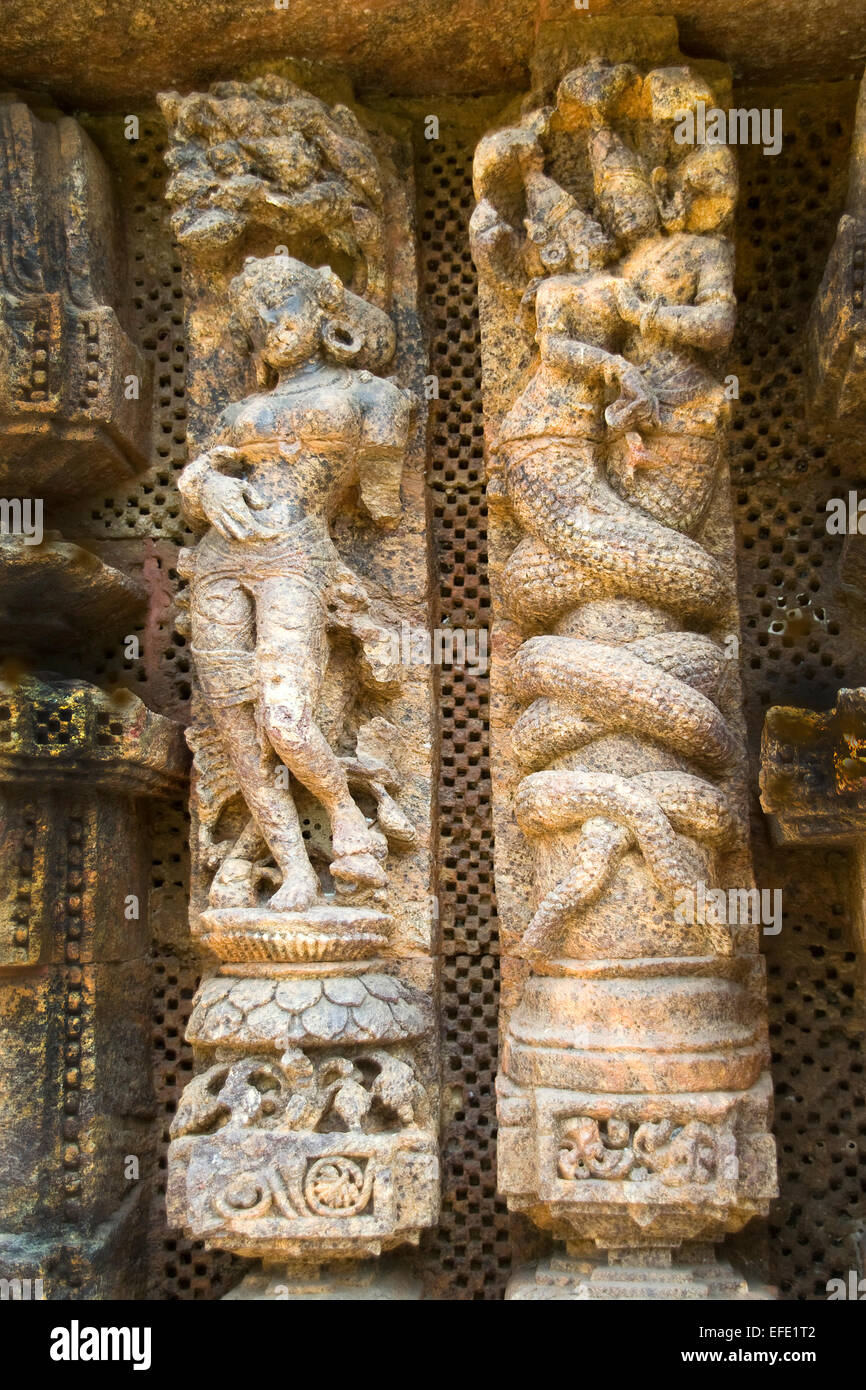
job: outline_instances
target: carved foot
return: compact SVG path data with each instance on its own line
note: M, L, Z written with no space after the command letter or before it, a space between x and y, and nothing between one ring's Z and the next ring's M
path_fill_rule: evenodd
M228 857L223 863L214 877L209 895L209 905L213 908L240 908L254 906L256 901L254 867L250 860L237 857Z
M387 851L387 844L382 835L367 825L366 820L361 811L352 803L347 806L334 810L331 815L332 845L335 860L356 856L371 856L380 860L385 858Z
M309 876L293 874L291 878L287 878L271 897L268 904L269 908L278 911L303 911L315 902L319 893L319 884L312 872Z
M330 869L333 878L340 884L371 888L384 888L387 884L387 877L382 867L370 853L345 855L336 858L331 864Z

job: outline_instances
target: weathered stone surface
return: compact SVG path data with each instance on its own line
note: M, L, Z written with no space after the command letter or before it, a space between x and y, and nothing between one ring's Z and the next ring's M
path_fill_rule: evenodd
M428 996L396 977L364 969L356 975L319 974L235 977L229 965L202 984L188 1028L188 1038L200 1047L217 1046L228 1041L241 1050L273 1045L280 1050L289 1043L301 1046L405 1041L419 1038L433 1031L433 1015Z
M820 712L777 706L767 711L762 736L760 788L762 805L778 843L795 844L822 842L831 845L850 845L862 836L866 827L866 689L840 690L834 710Z
M852 847L850 898L854 928L859 945L866 951L866 689L840 690L834 710L821 712L776 706L767 711L762 737L760 782L762 806L768 818L773 837L778 844Z
M39 98L29 103L7 93L0 98L0 486L6 494L0 541L0 788L0 1013L4 1023L0 1062L4 1118L0 1141L0 1263L5 1278L41 1278L46 1298L134 1296L143 1292L142 1251L152 1148L149 931L147 925L149 827L143 799L184 792L188 756L179 726L151 712L127 690L111 696L82 680L51 675L56 668L84 676L97 641L115 640L140 618L147 598L142 585L43 523L72 500L127 480L149 460L151 372L126 332L122 248L107 165L80 125Z
M150 712L135 696L121 688L109 695L80 680L51 681L28 676L0 681L0 773L6 785L39 783L49 767L55 784L75 784L83 777L90 786L104 787L129 796L154 791L181 792L185 785L187 758L179 725Z
M150 430L150 371L141 353L132 344L115 311L122 299L121 268L115 211L107 168L92 142L75 120L43 104L31 106L9 95L0 96L0 194L4 207L4 253L0 270L0 489L7 495L28 495L56 503L126 479L148 462Z
M149 95L170 85L200 86L216 76L231 77L241 65L286 54L339 66L363 90L416 94L521 90L540 21L575 16L575 0L467 0L443 5L440 0L391 0L386 4L357 5L356 0L335 0L325 8L315 0L270 0L252 8L246 0L176 0L169 25L162 0L138 0L133 11L121 0L102 0L97 25L83 25L79 13L60 0L7 0L0 46L0 66L10 79L42 85L49 70L56 91L97 108ZM680 0L675 9L685 48L692 53L716 53L745 80L784 80L859 77L866 59L866 24L860 10L845 0L822 0L820 11L805 0L765 0L760 6L736 0ZM578 20L588 26L596 16L631 16L639 25L649 0L594 0Z
M0 1013L3 1025L0 1072L5 1121L0 1137L0 1267L7 1278L43 1278L46 1298L133 1296L142 1292L140 1251L144 1232L144 1182L151 1157L150 972L147 956L148 822L140 797L175 794L183 787L186 760L180 728L146 710L133 696L113 701L83 682L46 683L32 678L0 686Z
M147 593L136 580L104 562L90 550L63 540L58 533L47 535L40 545L31 545L21 538L0 535L0 565L3 577L0 592L0 632L6 653L25 651L33 657L56 662L61 652L65 661L92 646L95 638L125 634L142 615L147 605Z
M510 1284L509 1298L521 1301L627 1301L762 1300L774 1298L774 1290L751 1286L727 1264L717 1262L712 1247L694 1250L686 1246L674 1263L670 1251L628 1252L621 1258L611 1256L607 1261L556 1256L517 1273Z
M421 1283L411 1277L402 1264L384 1259L375 1261L336 1261L330 1266L311 1267L300 1262L265 1267L261 1272L248 1275L240 1285L226 1295L226 1300L268 1300L272 1299L318 1301L415 1301L422 1297Z
M172 136L167 194L187 282L192 441L201 448L179 480L187 514L206 534L182 557L198 691L189 742L195 753L193 931L224 964L201 988L188 1030L202 1071L186 1090L172 1130L169 1218L209 1244L265 1260L360 1258L417 1238L438 1213L437 1084L432 1062L430 840L431 707L429 686L399 663L398 621L427 628L424 514L413 385L420 371L412 268L400 239L412 237L401 144L344 104L331 105L278 73L160 99Z
M698 884L750 886L739 687L720 640L736 627L729 513L720 484L727 403L713 364L731 339L735 313L730 229L737 188L735 157L725 146L683 146L672 138L676 114L716 100L717 70L674 61L669 26L602 26L603 47L575 21L567 41L540 42L535 98L512 123L484 137L476 150L473 250L479 274L492 540L490 564L496 619L491 723L498 896L506 949L499 1090L499 1183L511 1206L580 1249L677 1247L684 1241L715 1240L766 1210L775 1185L763 976L752 930L689 920L678 908ZM578 1281L566 1297L589 1297Z
M856 431L866 420L866 309L863 302L866 291L866 79L860 89L850 161L847 205L838 225L837 234L807 327L809 408L812 415L820 419L825 428Z

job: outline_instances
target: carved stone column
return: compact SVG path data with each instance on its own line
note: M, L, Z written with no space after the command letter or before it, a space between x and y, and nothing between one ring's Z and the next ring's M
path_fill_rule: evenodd
M683 909L698 888L750 887L744 739L737 668L726 657L724 638L738 629L724 439L727 412L722 365L735 322L731 226L737 191L735 159L729 148L677 142L681 114L726 103L729 82L717 65L685 65L670 22L641 21L635 28L583 17L542 36L532 96L477 147L471 236L479 275L491 523L490 574L496 614L491 722L497 891L505 951L499 1092L499 1183L510 1204L567 1245L567 1253L512 1279L510 1298L747 1297L746 1284L713 1257L712 1244L766 1210L775 1190L764 976L753 928L705 923Z
M147 907L149 876L147 799L182 794L186 780L186 757L179 729L122 691L115 699L80 681L24 680L0 683L0 884L0 1016L3 1032L0 1066L4 1119L0 1150L0 1275L10 1279L42 1279L45 1298L141 1298L141 1244L146 1216L147 1164L152 1119L149 937Z
M192 932L214 955L216 964L199 989L187 1036L195 1045L198 1073L184 1093L171 1132L168 1217L208 1244L263 1261L231 1297L387 1298L417 1295L407 1276L359 1262L417 1238L438 1214L438 1093L433 1003L435 949L431 818L432 712L429 670L400 664L399 625L426 629L428 580L421 424L414 413L424 371L417 320L409 153L401 129L387 135L354 106L327 103L279 73L160 99L171 135L169 198L185 273L193 456L180 482L186 510L205 535L184 560L195 672Z
M768 709L763 729L761 755L761 805L768 816L773 839L778 845L833 846L852 849L851 906L855 936L861 950L866 954L866 689L839 690L835 708L827 713L781 706Z
M44 102L0 95L0 492L5 493L0 544L0 925L0 1095L0 1277L41 1282L49 1299L141 1297L151 1119L148 799L181 794L186 780L186 754L179 726L151 712L126 690L108 694L83 681L95 643L117 640L140 617L147 598L138 584L82 547L64 540L59 529L67 503L132 477L148 459L150 430L149 369L121 323L123 296L122 250L106 165L79 124Z

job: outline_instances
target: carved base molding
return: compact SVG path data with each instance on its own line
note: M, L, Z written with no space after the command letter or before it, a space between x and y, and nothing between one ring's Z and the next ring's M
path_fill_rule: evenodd
M507 1301L663 1301L694 1300L733 1301L766 1301L775 1298L775 1290L768 1287L751 1285L727 1263L717 1262L711 1247L690 1248L686 1246L678 1250L662 1249L636 1254L632 1251L621 1257L612 1251L606 1260L557 1255L519 1271L510 1280L506 1293Z
M370 1261L346 1261L315 1267L299 1262L282 1264L270 1262L246 1275L240 1284L224 1296L224 1301L238 1300L371 1301L419 1301L422 1296L422 1285L398 1262Z
M605 1246L652 1247L665 1237L681 1240L723 1236L766 1211L767 1201L775 1195L773 1138L768 1132L773 1095L766 1075L746 1092L687 1092L645 1096L516 1086L507 1076L500 1076L497 1088L499 1121L498 1148L499 1184L512 1209L527 1212L538 1225L567 1240L577 1237Z

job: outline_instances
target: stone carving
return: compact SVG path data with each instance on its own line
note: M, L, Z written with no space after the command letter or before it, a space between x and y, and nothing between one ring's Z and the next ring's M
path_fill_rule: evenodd
M834 846L851 849L852 868L850 900L855 939L866 949L866 744L866 689L840 689L833 710L820 712L779 706L768 709L762 734L760 786L761 800L774 841L779 845Z
M383 224L383 190L378 162L367 133L352 110L342 103L330 106L286 78L271 74L248 82L218 82L207 92L182 97L176 92L164 94L159 102L176 141L166 159L172 174L166 196L175 209L172 227L181 247L197 256L223 256L236 250L253 228L268 227L288 239L298 238L307 256L319 241L326 247L328 263L342 256L354 267L353 290L384 307L390 290Z
M864 277L866 273L866 81L860 87L853 134L846 207L838 223L836 239L811 311L806 333L807 403L811 415L825 427L842 434L852 432L857 439L866 414L866 362L864 358L864 334L866 330L866 312L864 308Z
M729 234L737 187L734 154L724 146L679 146L673 135L676 114L715 99L707 80L678 61L647 68L594 57L562 76L550 99L482 140L476 152L472 245L480 273L490 498L495 515L490 571L498 609L500 665L494 670L497 881L510 955L500 1078L499 1176L510 1204L574 1245L670 1246L738 1229L774 1193L763 994L755 941L741 928L676 922L675 898L697 882L750 882L742 791L744 741L715 621L725 611L735 623L730 572L721 549L731 532L718 492L727 404L718 364L734 328L733 258ZM629 1097L630 1119L591 1119L600 1095ZM550 1152L552 1125L565 1106L572 1116L562 1149ZM717 1163L713 1126L722 1120L731 1137L726 1164Z
M4 255L0 264L0 487L5 495L19 495L25 477L28 494L52 501L66 500L99 487L124 481L147 464L149 454L149 366L127 335L116 311L122 300L122 263L108 170L93 143L75 120L44 104L29 105L11 95L0 95L0 193Z
M417 1236L437 1210L436 1083L432 1060L429 764L416 746L430 718L429 691L402 670L397 636L415 576L419 619L425 627L426 569L419 524L420 491L411 480L416 377L422 363L404 337L413 320L411 279L386 234L387 218L406 226L407 209L385 141L345 105L332 106L276 75L160 100L172 134L168 195L188 282L194 454L179 481L187 516L205 535L180 561L197 684L190 743L194 754L192 931L223 963L201 986L188 1030L202 1070L184 1094L172 1134L169 1213L198 1237L246 1255L320 1263L338 1256L376 1254ZM395 299L401 299L402 340L395 330ZM268 1297L253 1274L249 1295Z
M138 1155L145 1177L154 1104L150 1079L150 992L146 800L184 794L187 764L181 730L126 692L113 699L83 681L22 677L0 681L0 885L0 1010L4 1038L0 1059L5 1116L0 1145L0 1277L42 1279L48 1299L141 1297L148 1184L124 1178L125 1156ZM126 873L104 873L106 862L126 863Z
M272 912L302 912L323 898L321 885L308 856L287 777L281 786L276 771L281 764L325 807L331 824L332 856L327 870L338 891L356 898L386 886L387 827L396 825L398 844L413 843L412 828L393 802L385 830L369 825L350 792L347 769L320 728L328 629L338 627L355 635L364 653L358 672L371 686L391 690L398 675L387 660L388 633L370 622L363 628L354 618L369 611L369 598L358 577L339 559L328 524L347 489L360 483L361 499L377 520L395 520L399 512L399 479L410 419L409 400L397 387L370 372L341 364L360 355L381 366L394 352L393 326L382 312L351 295L329 269L314 270L286 256L249 261L231 286L234 311L257 358L257 370L277 377L273 388L228 407L215 431L213 447L189 464L179 483L189 515L212 526L183 571L189 576L192 647L209 724L194 735L200 790L214 858L220 854L212 835L220 809L239 790L248 812L239 835L224 851L208 897L213 908L248 910L260 926L257 859L272 855L281 882L267 903ZM354 780L370 782L354 753Z
M0 493L4 493L0 540L0 885L0 1088L4 1097L4 1123L0 1137L0 1278L42 1280L46 1298L128 1298L142 1296L152 1114L147 847L149 799L182 796L187 764L181 729L123 690L108 694L85 681L95 644L112 643L145 617L147 595L139 583L57 530L67 505L99 489L125 484L150 460L150 368L125 329L124 245L115 214L109 169L80 124L41 98L0 97ZM142 1181L130 1183L122 1171L127 1154L140 1160ZM99 872L105 862L124 866L123 873Z
M634 1127L623 1121L608 1120L603 1134L597 1121L587 1117L581 1117L563 1126L558 1172L561 1178L572 1180L599 1178L611 1180L645 1181L655 1172L666 1185L705 1184L714 1177L717 1166L717 1142L711 1126L693 1121L678 1127L670 1118L658 1123L644 1123Z
M400 1041L422 1036L433 1026L428 1002L421 992L394 976L371 969L358 974L328 974L319 979L305 972L298 977L236 977L223 973L202 983L188 1026L188 1039L202 1046L215 1046L230 1040L237 1048L255 1048L283 1040L299 1046Z
M412 1067L386 1051L376 1050L349 1058L338 1054L315 1061L298 1048L289 1048L275 1064L268 1058L252 1057L236 1063L220 1062L199 1075L187 1089L172 1125L172 1135L212 1132L223 1125L288 1130L379 1132L385 1128L411 1124L428 1111L426 1092L417 1082Z

